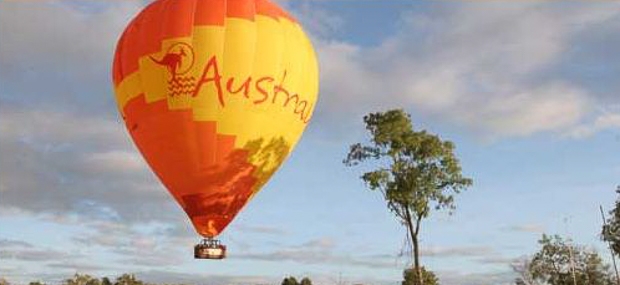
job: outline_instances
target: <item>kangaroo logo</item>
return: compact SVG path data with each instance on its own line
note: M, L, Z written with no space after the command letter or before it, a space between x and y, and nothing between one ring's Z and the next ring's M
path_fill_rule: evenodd
M151 56L149 57L157 64L166 66L173 77L176 77L177 71L180 66L181 66L183 58L186 54L185 49L181 48L179 53L167 53L161 60L157 60L157 59Z
M168 81L168 90L171 97L178 95L185 95L193 93L195 78L192 76L182 76L190 71L194 64L195 56L192 46L186 43L175 43L169 47L165 54L159 59L150 55L149 58L156 64L166 68L171 77Z

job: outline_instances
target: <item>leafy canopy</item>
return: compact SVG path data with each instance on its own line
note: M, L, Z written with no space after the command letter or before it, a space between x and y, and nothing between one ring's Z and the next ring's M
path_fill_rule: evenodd
M407 209L419 218L428 217L433 201L435 209L447 208L451 210L455 208L453 196L472 184L472 180L462 176L458 159L454 155L454 144L449 141L443 141L437 136L423 131L414 131L409 115L402 110L391 110L384 113L372 113L364 117L366 128L370 133L372 138L370 144L366 145L359 143L352 145L345 161L346 165L351 166L370 160L378 161L380 166L376 169L363 174L362 178L371 190L378 190L382 192L388 204L389 209L399 217L404 220L408 219Z
M300 281L300 285L312 285L312 281L307 277L305 277Z
M299 285L299 283L295 277L291 276L287 277L285 277L282 282L281 285Z
M403 275L404 279L401 283L401 285L414 285L418 284L419 277L417 273L418 271L413 268L409 268L404 270ZM435 274L431 271L426 269L425 267L421 267L422 276L423 282L422 284L427 285L438 285L439 281Z

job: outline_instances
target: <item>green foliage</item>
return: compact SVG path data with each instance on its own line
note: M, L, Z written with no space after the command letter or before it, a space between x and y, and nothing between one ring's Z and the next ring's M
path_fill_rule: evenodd
M98 279L86 274L76 274L71 278L66 280L61 284L66 285L148 285L142 281L137 279L134 274L124 274L116 278L116 280L113 284L108 277L104 277L100 279ZM31 281L30 285L34 285Z
M529 284L525 282L523 278L519 277L515 279L515 285L527 285Z
M98 279L94 279L94 278L92 279L87 281L86 284L87 285L101 285L100 280Z
M418 276L417 272L414 268L404 269L403 275L404 279L401 283L403 285L416 285L418 281ZM423 280L423 284L426 285L438 285L439 283L438 279L435 274L431 271L427 271L424 267L421 267L421 269Z
M124 274L116 278L115 282L113 284L108 277L104 277L100 279L91 276L86 274L75 274L72 278L66 279L60 285L151 285L144 282L138 279L132 274ZM45 283L38 281L33 281L27 285L46 285ZM0 278L0 285L10 285L5 279Z
M472 179L462 176L460 164L454 153L454 144L449 141L443 141L438 136L422 131L414 131L410 116L402 110L392 110L382 113L372 113L364 117L366 128L372 137L369 144L356 143L350 146L350 150L344 162L348 166L354 166L367 161L373 161L374 169L363 174L361 178L371 190L380 191L383 195L389 209L408 230L408 235L411 239L411 245L415 268L419 270L420 266L419 257L419 243L418 236L422 219L427 218L432 210L448 209L450 212L455 209L454 196L472 185ZM425 284L421 278L418 283Z
M526 259L522 259L512 264L511 265L513 271L517 273L519 277L515 279L515 285L536 285L540 284L534 279L530 270L531 260Z
M310 279L308 277L304 277L300 282L300 285L312 285L312 283Z
M606 225L603 226L601 236L604 241L609 242L613 251L615 255L620 256L620 197L616 200L614 209L609 212L610 216L607 221ZM620 194L620 186L617 187L616 193Z
M312 285L312 281L307 277L302 278L300 282L294 277L292 276L288 276L290 277L285 277L282 282L281 285Z
M116 285L144 285L146 284L142 281L137 279L134 274L124 274L122 275L115 280L117 281L113 284Z
M124 274L116 278L116 280L113 284L108 277L98 279L86 274L76 274L71 278L65 280L61 285L147 285L143 281L139 280L132 274ZM31 282L31 285L45 285L38 282Z
M76 273L72 278L68 279L67 279L62 283L65 285L100 285L100 281L97 279L92 277L92 276L85 274L78 274Z
M290 276L285 278L284 278L281 284L282 285L299 285L299 284L295 277Z
M454 209L454 195L472 184L472 180L461 175L461 168L458 160L454 154L454 144L449 141L442 141L438 136L430 134L425 131L414 131L408 114L401 110L393 110L383 113L372 113L364 117L366 128L372 136L371 145L353 144L345 161L345 165L351 166L370 160L377 160L379 166L375 170L364 173L362 177L371 190L381 190L387 202L390 210L403 220L408 220L406 212L408 210L418 217L424 218L428 216L433 205L435 209L447 208Z
M572 245L557 235L553 236L544 235L539 242L541 248L534 256L529 263L527 270L531 280L521 278L517 281L521 284L540 284L563 285L582 285L612 285L613 281L607 265L603 264L602 260L596 251L588 250L581 246Z
M64 285L152 285L138 279L132 274L124 274L116 278L113 284L108 277L104 277L100 279L98 279L86 274L75 274L72 278L64 280L61 284ZM284 285L312 285L312 281L308 277L304 277L299 283L295 277L285 277L281 284ZM0 285L11 285L8 281L0 277ZM29 285L46 285L39 281L34 281L29 283Z

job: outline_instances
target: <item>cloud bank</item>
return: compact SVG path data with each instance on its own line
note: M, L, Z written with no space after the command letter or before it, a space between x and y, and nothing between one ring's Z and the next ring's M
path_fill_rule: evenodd
M620 5L613 2L557 5L551 2L528 1L504 3L468 2L452 5L450 9L427 11L423 13L410 12L402 19L404 28L396 35L373 47L364 47L341 41L318 38L316 42L321 63L322 81L320 113L316 117L319 122L338 121L346 125L350 116L358 120L363 113L397 107L408 109L417 117L430 118L467 133L494 139L529 136L540 133L550 133L577 138L589 137L600 131L618 128L618 98L608 99L620 90L614 80L587 80L591 75L588 69L605 66L605 70L620 70L618 56L611 53L612 47L620 47L620 42L609 39L610 33L618 37L620 29L601 29L601 27L616 27L620 19ZM597 46L605 46L605 56L592 57L589 53ZM578 66L570 64L580 62Z

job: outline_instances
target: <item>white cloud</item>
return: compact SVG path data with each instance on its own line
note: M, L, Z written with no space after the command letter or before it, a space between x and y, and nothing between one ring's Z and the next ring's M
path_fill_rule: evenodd
M230 226L242 232L250 233L254 233L280 236L285 235L288 233L283 229L282 229L275 227L263 225L252 225L238 224L236 223Z
M594 119L593 122L583 124L576 126L565 134L566 136L577 139L587 138L599 132L612 129L620 129L620 113L603 113Z
M568 85L564 83L551 83L547 85L526 90L522 93L515 93L503 98L491 98L484 104L479 105L478 110L470 113L465 110L458 117L461 123L484 132L489 132L507 136L524 136L538 132L563 130L577 123L587 114L590 104L585 93L577 87Z
M516 226L509 227L506 229L513 231L528 233L533 233L540 234L545 232L545 228L543 225L534 223L529 223L531 224L514 225Z
M167 284L195 284L199 285L206 284L218 285L235 284L274 284L282 281L282 277L264 276L252 276L234 275L236 276L224 275L192 274L158 270L152 270L150 271L139 272L135 275L139 278L148 282Z
M36 108L27 108L11 105L2 101L0 123L0 138L4 141L18 140L42 151L58 151L70 147L77 147L85 142L92 146L100 148L110 148L127 147L130 140L119 119L115 120L107 119L100 116L86 116L73 114L69 112L53 111Z
M271 251L251 252L240 253L231 258L243 260L251 260L275 262L293 262L301 264L309 264L313 265L322 264L327 264L344 265L357 267L380 268L394 269L400 266L396 260L396 255L373 255L361 254L357 255L338 251L337 246L333 240L329 238L320 238L305 242L298 245L288 246L279 246L278 249Z
M4 42L0 48L0 63L4 68L0 69L2 73L9 73L17 68L32 68L37 69L43 66L53 65L60 69L79 67L82 71L90 70L91 65L106 67L110 63L103 60L110 58L116 42L125 25L130 19L143 5L140 0L115 1L107 8L97 13L90 13L77 9L73 6L59 1L51 0L47 1L0 1L0 34Z
M484 246L463 246L447 247L431 246L423 247L420 253L422 256L433 257L441 257L445 258L447 257L451 258L458 257L486 257L495 254L495 250L493 248Z
M87 166L92 167L94 171L108 171L131 172L137 172L144 171L145 166L145 162L137 151L127 151L113 150L111 151L87 154L84 159Z
M492 256L488 257L482 258L475 260L478 262L482 264L489 264L494 265L492 264L501 265L509 265L514 263L518 258L512 258L501 256Z
M96 220L80 220L86 231L74 237L73 241L79 245L102 249L108 254L115 256L115 260L123 264L132 264L123 270L134 270L142 266L171 266L183 263L183 258L187 256L185 250L193 247L195 236L193 230L186 229L180 236L168 230L172 227L184 224L181 220L168 224L161 223L129 224L122 221L120 222Z
M101 272L105 270L116 270L118 271L122 269L118 267L104 265L100 263L98 264L92 264L89 262L85 262L65 261L63 262L54 262L47 265L47 267L56 270L61 270L65 272L79 272L82 274L86 274L86 272ZM70 275L66 275L62 278L66 279L71 277Z
M335 241L332 238L326 237L323 238L311 240L307 242L300 246L302 248L306 248L320 250L329 250L335 247L336 245Z
M298 21L302 23L304 30L312 35L316 36L327 37L339 33L345 23L344 19L338 13L323 9L316 9L311 1L299 1L297 9L287 9L294 14ZM290 1L286 0L276 1L281 3L283 7L289 6Z
M512 272L508 271L500 272L478 273L466 273L455 271L438 271L437 274L442 284L451 285L466 285L491 284L496 285L513 284L516 274Z
M38 247L31 244L19 241L4 240L5 242L0 245L0 260L7 260L31 262L39 262L51 260L67 260L81 258L83 255L68 252L52 248Z
M378 47L363 47L331 40L317 41L322 75L322 88L319 115L314 117L323 125L338 120L344 125L366 113L394 107L406 108L417 116L424 116L488 138L520 137L543 132L562 133L580 124L596 111L601 103L589 89L563 77L557 67L573 59L564 57L581 35L591 33L611 19L619 18L620 6L616 3L557 6L552 3L531 2L491 3L467 2L455 9L424 14L410 13L405 20L405 28L397 35L386 40ZM605 62L611 66L617 66L612 62Z
M0 248L12 248L16 247L21 248L32 248L33 246L32 244L22 241L17 240L5 239L0 239Z
M0 48L0 98L7 102L25 105L28 109L51 110L61 110L66 112L87 114L92 117L103 116L112 117L116 115L110 69L117 40L128 22L142 6L142 1L132 0L86 5L81 1L45 0L47 1L0 1L0 37L2 41ZM81 6L102 6L95 11L77 8ZM76 125L83 125L78 121Z
M131 222L173 218L178 215L183 215L139 156L120 122L95 116L89 116L57 111L31 110L9 105L2 105L0 121L0 178L3 196L0 203L5 208L15 208L39 214L64 215L81 214L95 218L120 219ZM171 211L161 211L162 206L171 208Z

